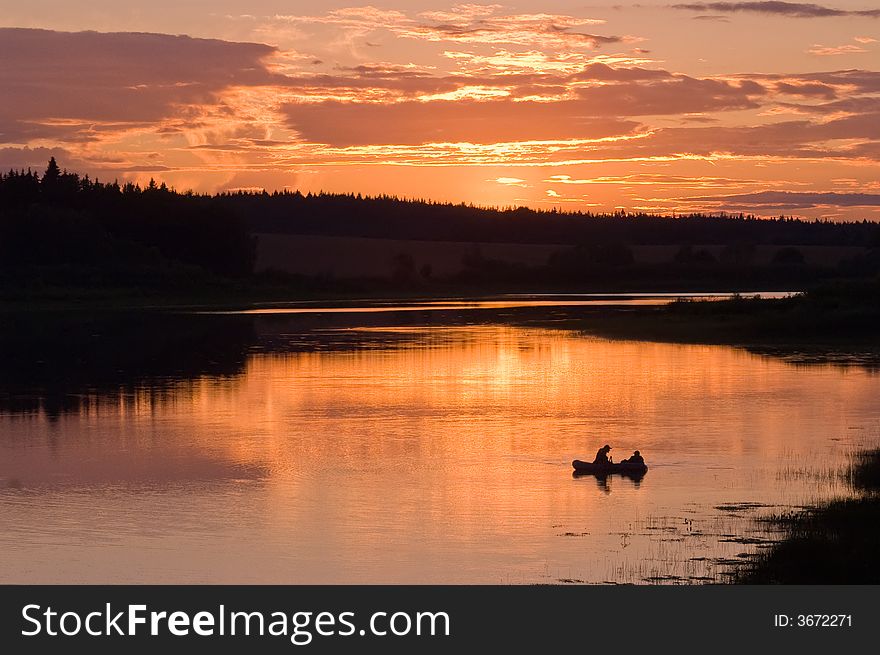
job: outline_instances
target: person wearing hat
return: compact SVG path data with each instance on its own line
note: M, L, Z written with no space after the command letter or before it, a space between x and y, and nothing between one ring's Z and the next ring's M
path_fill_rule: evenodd
M608 464L612 463L611 459L608 454L611 449L612 449L610 445L607 444L600 448L597 452L594 462L594 464Z

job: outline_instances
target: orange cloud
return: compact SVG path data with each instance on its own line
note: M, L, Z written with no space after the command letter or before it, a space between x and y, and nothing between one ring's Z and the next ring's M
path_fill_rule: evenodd
M834 46L829 46L815 45L806 51L810 54L818 56L833 56L851 54L859 54L869 52L864 48L850 44L844 44L846 45Z
M524 188L529 186L524 179L513 177L499 177L488 181L495 182L502 185L509 186L523 187Z
M332 10L321 16L279 15L271 17L267 30L271 34L272 24L334 26L351 35L364 36L383 30L401 38L427 41L475 44L516 45L555 49L592 48L625 41L625 36L603 35L580 31L582 27L600 25L605 21L568 15L539 13L527 14L503 14L501 5L459 5L448 11L422 12L415 17L399 11L385 10L370 6Z

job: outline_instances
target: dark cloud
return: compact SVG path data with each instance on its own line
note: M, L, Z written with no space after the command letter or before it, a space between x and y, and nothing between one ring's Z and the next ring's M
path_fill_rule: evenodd
M743 81L737 84L726 81L693 78L686 76L674 76L671 80L655 83L609 84L578 89L577 94L583 102L582 110L601 115L643 116L650 115L663 115L754 108L759 106L753 98L765 95L766 89L754 81Z
M780 83L803 87L807 85L820 84L832 87L843 87L838 89L838 95L847 95L851 97L856 94L871 94L880 92L880 72L857 69L822 72L789 74L743 74L736 76L740 79L748 79L763 83Z
M781 82L776 85L777 91L785 94L806 97L820 97L826 99L832 99L836 97L836 92L834 88L825 84L817 83L795 83Z
M880 109L880 100L870 97L855 97L814 105L810 105L791 103L779 103L781 106L793 109L802 114L828 115L843 112L854 114L877 113Z
M445 25L423 26L411 30L417 33L433 39L465 42L514 43L526 44L531 40L553 39L570 46L580 45L593 47L623 42L623 36L608 36L570 31L567 27L561 27L548 22L541 28L530 33L520 34L506 26L499 27L490 24L486 21L481 21L476 25Z
M439 41L452 41L466 43L501 43L562 48L596 47L623 42L626 38L619 36L579 32L576 28L596 22L564 15L532 14L501 15L495 13L499 6L458 5L450 12L428 12L422 16L434 16L437 20L428 23L402 24L391 28L401 36Z
M796 159L821 159L833 157L850 160L862 157L870 159L877 159L879 142L876 126L880 121L880 113L846 117L822 123L814 123L808 120L791 121L746 127L702 126L685 126L657 129L637 139L602 143L576 151L568 150L559 154L558 160L577 159L612 159L659 158L689 156L710 158L729 155L737 157Z
M290 126L299 132L304 140L340 147L389 144L410 145L434 142L458 142L489 143L509 141L590 138L600 138L632 133L638 127L637 123L612 117L598 118L577 109L575 102L516 102L509 100L487 101L459 100L426 102L408 101L389 104L328 101L317 103L291 103L282 107Z
M367 88L389 90L412 94L449 92L466 86L481 86L503 88L541 84L551 86L556 86L588 81L617 82L669 80L677 77L666 70L618 67L612 67L602 63L594 63L584 66L580 72L569 74L530 72L495 74L454 74L439 76L429 71L415 70L404 67L365 65L350 67L336 67L336 74L301 75L291 76L278 80L279 85L295 90L318 89L363 89Z
M744 2L707 2L687 3L670 5L670 8L702 12L709 11L727 13L745 12L777 15L800 18L814 18L851 16L870 17L875 18L880 17L880 9L856 10L844 10L811 3L795 3L772 0L770 1Z
M804 76L806 80L811 78L817 81L829 84L840 84L852 86L855 91L863 93L873 93L880 92L880 72L855 69L850 70L834 71L819 73Z
M628 81L575 88L576 99L550 102L499 100L415 101L387 103L326 101L314 103L287 103L281 107L290 127L298 131L304 140L340 146L376 144L414 144L449 141L468 141L478 143L552 139L595 138L630 133L636 124L625 119L629 117L730 110L758 107L755 98L767 93L763 86L751 80L735 82L698 79L656 71L636 69L614 73L609 67L598 65L578 76L578 80L593 79L612 82L615 78ZM561 89L545 83L551 78L543 76L541 86L525 84L513 91L519 97Z
M761 192L730 195L692 197L685 199L692 202L705 202L738 208L756 208L769 209L792 208L812 208L822 206L849 207L871 207L880 206L880 194L859 193L811 192L765 191Z
M341 93L366 89L379 89L412 96L450 92L469 86L479 86L506 89L545 87L544 93L552 93L556 90L563 91L565 86L573 83L594 81L609 82L657 81L684 78L663 70L637 68L613 67L600 63L585 65L580 72L569 74L534 72L495 74L455 74L439 76L428 71L414 70L403 67L364 65L352 67L336 67L337 73L329 74L289 76L277 82L288 90L297 91L305 95L331 90Z
M629 68L625 67L614 67L601 63L595 63L585 66L582 72L576 73L567 78L567 81L623 81L671 79L675 76L668 71L655 69L647 69L636 67Z
M0 141L21 142L36 136L75 139L89 138L90 130L101 129L100 125L153 123L169 116L181 114L180 107L217 102L221 90L234 85L254 85L270 83L275 77L264 66L263 60L276 52L272 46L159 34L133 33L61 32L34 29L0 28L0 87L3 91L3 100L0 104Z
M560 14L536 13L512 14L498 13L504 8L500 5L456 4L447 11L421 11L413 15L407 12L367 6L334 9L321 16L276 14L272 21L290 25L319 25L332 26L357 37L370 36L378 30L387 30L399 37L426 41L477 44L509 44L558 50L563 49L593 48L627 41L628 37L581 32L582 28L600 25L603 21ZM383 44L368 40L364 44L371 48Z

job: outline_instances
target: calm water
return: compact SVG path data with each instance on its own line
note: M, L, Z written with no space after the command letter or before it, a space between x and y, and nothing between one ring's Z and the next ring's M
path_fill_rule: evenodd
M880 377L868 366L813 363L726 347L607 340L571 330L538 327L580 310L514 306L477 311L455 307L432 311L164 316L75 320L53 328L13 326L3 345L5 366L0 384L0 582L459 583L721 581L731 562L761 546L766 537L754 518L848 491L836 472L857 449L880 442ZM572 477L570 460L589 458L607 441L616 460L639 448L651 467L644 479Z

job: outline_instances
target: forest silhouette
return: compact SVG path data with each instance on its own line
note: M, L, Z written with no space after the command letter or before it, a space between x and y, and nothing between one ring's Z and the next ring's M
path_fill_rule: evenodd
M755 282L807 282L833 276L861 277L877 275L880 224L869 221L844 223L783 217L769 219L743 214L693 214L669 216L622 212L607 214L532 209L523 207L498 208L354 194L237 191L210 195L176 191L152 180L144 187L134 183L105 182L61 170L53 157L44 173L16 169L0 175L0 289L39 294L40 287L177 289L183 286L195 288L225 280L254 282L267 277L255 276L256 235L296 234L470 243L554 244L559 247L542 267L529 267L485 259L476 245L465 259L466 273L450 283L537 283L553 285L614 280L638 286L640 280L700 278L717 280L740 279L746 270ZM806 265L799 246L861 246L865 253L823 271ZM666 245L678 248L673 260L660 268L640 266L633 259L631 248L638 245ZM390 266L388 283L404 285L430 278L430 270L420 269L402 252ZM771 267L754 265L754 248L765 245L779 246ZM719 256L704 249L707 245L723 246Z

